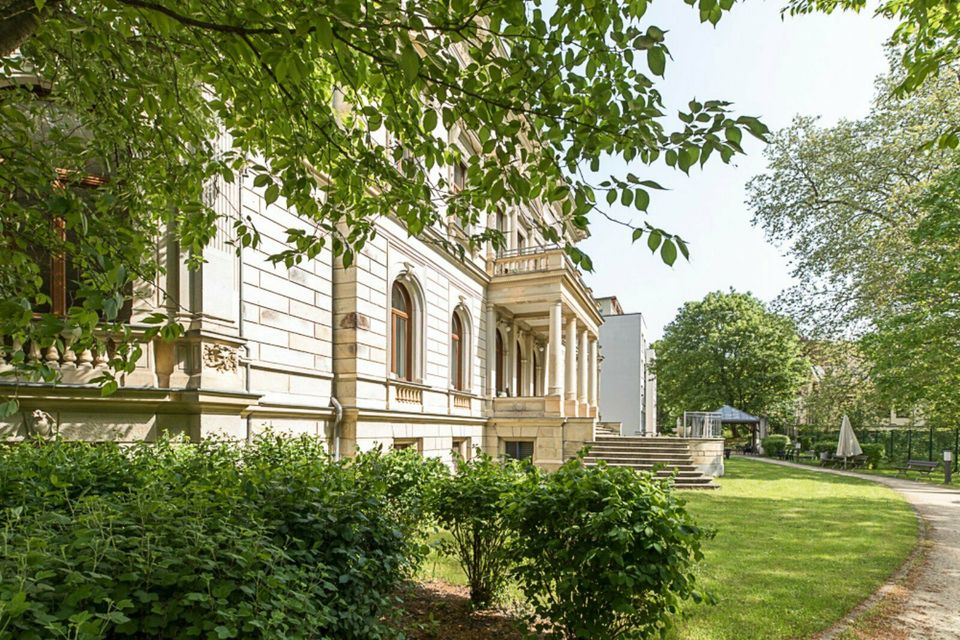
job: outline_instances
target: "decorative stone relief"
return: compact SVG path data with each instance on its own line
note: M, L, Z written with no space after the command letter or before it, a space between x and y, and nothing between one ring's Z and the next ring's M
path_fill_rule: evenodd
M25 424L28 434L34 437L49 438L54 435L57 427L56 422L52 416L48 413L39 409L33 411L30 416L30 420L25 420Z
M236 372L239 365L239 358L236 350L226 345L216 344L205 344L203 347L203 361L206 366L221 372Z

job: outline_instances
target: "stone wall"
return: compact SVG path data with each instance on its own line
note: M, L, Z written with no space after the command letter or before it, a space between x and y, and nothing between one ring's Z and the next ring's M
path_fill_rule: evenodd
M723 455L724 443L723 438L684 438L684 442L688 443L695 467L705 475L717 477L724 475L724 459Z

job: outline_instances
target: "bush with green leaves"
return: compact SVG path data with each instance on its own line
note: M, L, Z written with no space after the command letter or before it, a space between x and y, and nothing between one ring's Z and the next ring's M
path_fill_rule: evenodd
M392 637L382 618L391 605L391 593L411 571L419 556L389 504L388 482L369 479L364 461L331 462L316 440L278 438L267 435L248 448L222 442L141 444L130 447L53 442L0 449L0 637L31 638L313 638L363 639Z
M835 453L837 449L838 443L837 439L833 439L831 440L823 440L817 441L814 445L814 450L818 455L824 453Z
M450 533L450 539L441 540L441 551L457 560L469 581L471 603L477 607L487 606L497 598L507 581L512 564L507 544L510 538L509 527L504 518L505 502L510 499L514 487L524 476L530 466L517 462L500 462L485 454L481 454L469 461L458 460L456 473L445 482L436 485L434 496L434 510L439 524Z
M669 627L682 602L690 598L699 601L705 597L697 590L694 567L702 557L701 544L709 533L697 526L667 481L629 469L602 465L587 468L578 457L564 464L554 473L533 472L515 488L506 513L512 529L511 550L518 562L513 572L531 608L534 625L547 638L567 640L582 639L605 640L654 637Z
M877 443L861 443L861 447L863 454L867 456L867 464L872 468L877 468L883 460L885 456L885 448L883 444Z
M423 534L434 519L430 497L434 486L444 481L449 475L448 467L438 458L423 456L413 448L394 450L385 453L378 447L370 451L358 454L350 462L358 469L361 480L373 491L384 496L393 517L411 537Z
M788 436L781 434L771 434L761 439L761 444L764 454L771 457L782 456L786 450L790 447L791 442Z

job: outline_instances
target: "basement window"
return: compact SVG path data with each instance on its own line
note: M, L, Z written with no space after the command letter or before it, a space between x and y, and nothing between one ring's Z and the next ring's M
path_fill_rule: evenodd
M505 455L508 459L525 460L532 460L533 457L534 441L505 441Z

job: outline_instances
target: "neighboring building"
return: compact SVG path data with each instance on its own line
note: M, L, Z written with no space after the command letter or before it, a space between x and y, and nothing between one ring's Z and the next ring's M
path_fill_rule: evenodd
M217 235L203 253L206 262L196 271L187 270L184 251L170 235L157 241L166 270L157 283L142 283L129 320L135 329L157 309L175 314L187 333L173 344L157 340L145 345L135 371L123 377L120 390L106 398L89 382L105 369L108 355L28 345L26 351L60 369L63 378L58 385L22 385L16 390L23 411L0 422L0 437L18 438L35 426L34 411L47 412L63 437L128 441L154 438L162 431L183 432L196 439L219 433L242 439L268 428L323 437L335 451L347 454L377 446L414 448L449 461L454 450L467 456L477 446L492 454L528 457L543 467L554 468L592 439L597 415L599 313L590 291L561 247L545 245L539 230L543 225L558 230L567 242L584 239L550 207L491 212L484 223L504 231L508 247L497 256L491 248L467 254L463 261L440 248L439 240L462 242L466 237L457 223L433 226L414 238L393 218L380 218L375 236L346 268L327 250L291 269L269 263L267 256L283 249L287 228L306 228L308 224L278 202L268 205L249 178L233 184L212 184L210 194L220 215ZM262 236L262 246L237 253L232 243L232 220L247 216ZM449 132L466 154L479 153L479 142L466 132ZM0 347L0 371L8 367ZM456 167L433 170L449 172L452 183Z
M602 355L600 390L600 416L604 423L621 423L621 435L657 435L656 380L651 365L655 357L654 351L648 347L646 326L641 313L625 313L616 297L604 297L597 300L603 316L603 323L600 329L600 340Z

